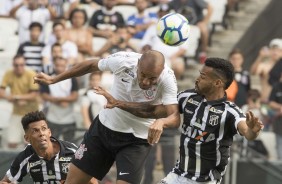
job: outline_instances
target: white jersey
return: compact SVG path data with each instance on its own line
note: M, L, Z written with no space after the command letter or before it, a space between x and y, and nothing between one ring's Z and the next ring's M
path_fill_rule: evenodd
M166 105L173 104L177 104L177 87L176 80L174 74L172 70L166 66L165 67L160 76L156 85L153 85L149 90L144 90L139 87L137 76L137 70L138 60L142 55L137 53L131 52L119 52L114 54L113 54L106 58L99 61L98 66L101 71L106 71L110 70L114 76L114 80L113 85L111 91L111 95L115 98L122 101L133 102L149 102L152 104L162 104ZM120 132L129 133L133 133L137 137L147 139L148 132L148 128L154 121L154 119L142 118L135 116L132 114L118 108L114 108L112 109L103 109L99 114L99 118L102 124L112 130Z

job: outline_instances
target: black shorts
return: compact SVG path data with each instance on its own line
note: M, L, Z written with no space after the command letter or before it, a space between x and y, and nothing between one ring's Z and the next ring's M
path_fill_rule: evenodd
M84 138L79 148L76 152L73 160L72 158L72 163L86 173L100 180L106 175L113 164L116 160L117 174L117 180L122 180L134 184L139 184L141 181L144 169L145 159L146 159L151 148L146 139L137 138L131 133L124 133L113 131L101 124L98 116L97 116L87 132L85 133Z

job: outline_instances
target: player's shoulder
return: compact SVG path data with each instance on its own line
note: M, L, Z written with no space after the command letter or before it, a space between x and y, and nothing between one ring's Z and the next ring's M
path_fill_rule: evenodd
M68 141L58 140L56 140L60 143L61 147L61 151L65 152L66 153L70 152L71 153L75 153L75 152L78 148L76 144L73 143Z
M178 94L178 96L182 96L193 95L197 95L197 91L196 93L195 89L185 89L187 90L180 91Z

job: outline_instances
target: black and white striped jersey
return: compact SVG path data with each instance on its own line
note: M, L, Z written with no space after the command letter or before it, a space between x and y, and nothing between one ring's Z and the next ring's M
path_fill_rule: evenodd
M68 171L69 164L77 148L75 144L69 142L63 141L58 140L52 137L51 140L54 141L58 141L60 145L60 152L54 157L49 161L42 158L37 155L31 145L27 145L24 151L20 152L15 159L11 165L10 169L7 171L6 175L11 182L21 182L24 176L28 174L30 175L34 182L34 184L59 184L65 180L67 175Z
M242 111L232 102L226 101L226 97L213 101L208 101L202 96L196 93L194 89L192 90L187 90L178 94L179 109L183 116L183 122L180 143L180 159L173 170L173 172L199 182L213 180L219 180L224 175L226 167L229 161L230 153L230 147L233 141L233 136L238 133L237 126L239 122L246 119Z

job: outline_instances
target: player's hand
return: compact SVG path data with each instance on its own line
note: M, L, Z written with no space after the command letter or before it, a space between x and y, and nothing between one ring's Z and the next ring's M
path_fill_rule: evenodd
M164 123L162 119L157 119L149 128L148 134L148 138L147 139L149 144L154 145L152 144L158 143L161 135L163 131L163 127Z
M107 105L106 103L105 108L109 108L110 109L116 107L117 101L116 99L103 88L99 86L100 87L94 87L95 92L94 90L94 92L97 94L102 95L107 99Z
M34 78L34 83L42 84L46 84L48 85L52 84L54 80L53 77L50 76L42 72L39 73L38 72Z
M260 120L258 119L260 118L255 117L253 113L250 111L246 113L246 123L249 128L252 132L256 133L260 131L264 128L264 126Z

